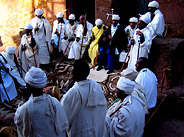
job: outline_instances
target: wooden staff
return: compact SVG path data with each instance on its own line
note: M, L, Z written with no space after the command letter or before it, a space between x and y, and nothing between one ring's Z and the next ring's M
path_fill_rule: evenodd
M86 27L87 23L86 25L86 19L87 13L85 13L84 22L83 32L82 35L82 39L80 53L80 58L82 58L82 48L84 37L84 33L85 29L87 26Z
M128 49L128 51L124 61L120 71L121 72L125 69L128 67L124 65L128 64L129 60L129 58L127 62L126 61L129 55L129 54L131 47Z

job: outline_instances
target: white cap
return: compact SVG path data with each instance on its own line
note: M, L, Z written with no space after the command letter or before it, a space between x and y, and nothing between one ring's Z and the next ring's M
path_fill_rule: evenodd
M150 17L149 17L147 13L147 15L145 14L143 15L138 19L141 20L147 24L149 24L151 21Z
M26 74L25 77L25 82L29 84L31 86L35 88L44 88L46 85L47 81L47 77L45 73L42 69L34 67L33 65Z
M99 26L103 24L103 21L100 19L96 19L95 24L97 26Z
M69 16L69 20L75 20L75 15L74 14L70 14Z
M9 54L15 54L15 46L7 46L6 48L6 52Z
M129 22L132 22L137 23L138 21L139 20L135 17L131 17L129 20Z
M129 79L133 81L135 80L138 74L136 70L135 72L135 70L130 68L128 68L124 69L121 73L121 77L122 76Z
M115 14L112 15L112 20L120 20L120 19L119 15Z
M60 12L58 12L56 16L58 18L63 18L63 14Z
M124 77L120 77L120 78L117 83L117 88L123 91L124 91L125 94L130 95L133 91L136 83L135 82L130 80L130 79Z
M37 14L38 16L43 14L43 11L40 9L36 9L35 12L36 16Z
M32 30L33 28L33 27L29 22L24 28L24 29L28 29Z
M151 1L150 3L149 1L148 7L154 7L158 9L159 5L160 4L156 1Z

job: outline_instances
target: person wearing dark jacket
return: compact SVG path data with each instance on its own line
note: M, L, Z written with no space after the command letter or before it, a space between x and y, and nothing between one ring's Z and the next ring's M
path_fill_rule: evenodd
M128 42L126 35L124 31L124 29L119 23L120 18L119 15L114 14L112 17L112 22L111 26L107 29L101 37L99 43L99 58L98 62L99 66L98 65L97 71L98 71L103 68L101 67L104 66L106 67L110 70L106 73L109 74L115 71L114 70L114 69L118 69L119 63L119 54L123 51L121 50L126 50ZM107 67L105 62L107 59Z

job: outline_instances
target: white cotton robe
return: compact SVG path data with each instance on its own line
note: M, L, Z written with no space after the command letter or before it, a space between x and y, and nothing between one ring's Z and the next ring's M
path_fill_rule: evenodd
M54 41L55 45L57 45L58 47L58 43L59 41L59 48L61 45L62 47L61 42L64 37L66 33L66 23L65 22L63 23L58 23L58 20L55 20L53 24L53 28L52 37L51 39ZM60 40L59 37L57 35L56 33L55 35L56 30L60 35Z
M142 137L144 131L145 119L145 112L144 107L146 104L146 99L143 95L142 93L138 93L144 98L140 98L136 95L130 95L125 98L122 103L117 103L118 106L115 106L115 108L119 108L120 105L120 109L113 115L110 117L107 113L106 118L106 134L104 134L104 137Z
M141 85L144 90L145 94L146 94L147 100L148 109L155 107L157 100L157 84L158 84L156 75L150 70L147 68L145 68L141 70L138 75L136 79L135 80L137 83Z
M3 65L7 68L9 67L7 66L6 65L3 58L0 56L0 60L2 63L2 64L0 63L0 67L2 67L0 70L1 76L3 83L3 85L2 84L1 82L0 85L0 98L2 102L11 100L17 96L17 93L15 85L13 80L10 75L6 72L4 67L3 66ZM6 90L4 90L3 86L4 85L5 89ZM6 91L8 95L8 96L7 98ZM9 100L8 98L9 96Z
M158 35L159 36L163 36L163 33L165 29L165 24L164 17L160 10L158 8L154 13L155 15L153 19L147 26L151 32L152 36L152 40L153 39ZM151 15L150 12L147 12L146 15L148 15L151 19Z
M128 31L129 35L127 36L129 43L130 44L132 39L133 39L134 34L137 28L137 25L133 30L129 24L124 30L125 30L125 33L127 33Z
M45 94L38 97L31 97L28 101L18 108L15 114L14 121L17 127L18 135L20 137L66 137L66 131L68 128L68 121L66 117L66 115L63 108L60 103L57 99L47 94Z
M61 101L61 103L65 110L69 123L70 128L69 132L69 136L72 137L102 137L103 135L105 123L105 119L107 104L105 97L103 93L102 89L99 84L92 80L82 80L84 81L76 82L74 85L63 97Z
M18 67L20 66L16 66L15 62L14 61L14 55L10 55L5 52L3 52L1 53L6 60L7 61L7 65L9 69L9 71L11 75L12 76L16 79L19 84L24 87L26 86L26 84L23 78L21 77L17 67ZM21 71L21 68L20 69Z
M139 54L139 59L140 57L144 57L148 58L148 53L149 55L152 43L152 40L151 33L147 27L145 27L145 28L141 30L137 29L136 31L141 31L143 33L145 41L141 44L140 41L140 35L136 34L136 33L135 31L134 38L135 42L130 52L131 52L130 60L128 64L128 67L134 69L135 71L135 65L137 61L138 49L140 43Z
M22 73L23 79L25 75L25 74L32 66L39 67L40 60L39 57L38 49L39 45L38 47L39 42L38 41L37 36L33 35L34 41L35 39L36 44L33 49L30 45L30 36L26 36L26 34L22 36L21 40L21 44L19 45L18 52L18 57L21 65L23 69L24 70L20 69ZM25 50L23 52L22 47L25 46Z
M71 38L75 38L77 31L77 27L78 25L75 21L73 25L69 24L71 23L66 24L66 33L67 39L65 40L66 39L62 39L61 45L59 47L59 51L61 51L62 50L64 54L65 51L65 55L68 56L69 54L70 49L73 42L74 41L69 41L71 42L67 41Z
M44 18L39 19L38 17L34 17L31 21L31 25L33 26L33 34L35 34L38 38L38 40L39 44L38 42L39 48L38 52L39 54L40 64L49 64L50 60L50 56L49 54L50 50L51 38L51 28L50 24L47 19L42 19ZM39 30L35 32L35 28L37 28L38 26ZM47 44L48 42L48 46Z

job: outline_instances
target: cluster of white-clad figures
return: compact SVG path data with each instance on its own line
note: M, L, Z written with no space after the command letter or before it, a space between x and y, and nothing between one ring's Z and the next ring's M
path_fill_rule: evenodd
M98 41L105 31L103 22L100 18L95 21L95 27L86 20L85 16L80 16L80 23L75 22L75 14L69 15L69 21L64 18L61 12L56 15L57 19L53 24L53 31L51 32L50 22L42 16L44 12L40 9L35 10L36 17L31 20L25 27L26 33L22 36L20 45L18 49L18 62L16 61L15 50L15 46L8 46L5 51L0 54L1 77L0 80L0 92L1 102L9 101L16 97L17 93L13 77L21 87L26 87L32 89L33 94L28 101L18 108L15 114L15 123L17 127L18 136L53 137L63 136L82 137L112 137L116 136L127 137L140 137L144 134L145 116L151 108L155 107L157 100L157 79L154 73L146 67L145 63L148 57L153 39L157 36L162 36L164 29L164 19L162 14L158 8L159 6L158 1L153 1L148 4L148 8L155 10L152 18L151 10L143 15L138 19L134 17L130 17L130 25L125 28L129 42L128 44L132 45L130 49L130 60L127 69L123 70L120 78L117 83L117 95L120 99L107 110L107 104L102 90L99 84L92 80L86 79L89 72L85 73L89 68L86 62L79 60L82 56L87 45L89 45L88 53L91 60L92 65L96 64L95 59L98 54ZM47 78L45 73L42 69L47 69L50 61L51 42L53 47L66 56L71 59L75 59L74 70L76 69L75 75L79 77L74 84L62 98L60 102L47 94L41 94L33 92L42 90L46 85ZM119 15L113 14L112 19L117 26L112 23L110 32L112 37L116 35L120 19ZM119 53L115 50L115 55L123 56L123 62L127 53L123 52ZM86 78L80 79L79 74ZM20 69L17 65L22 67Z

